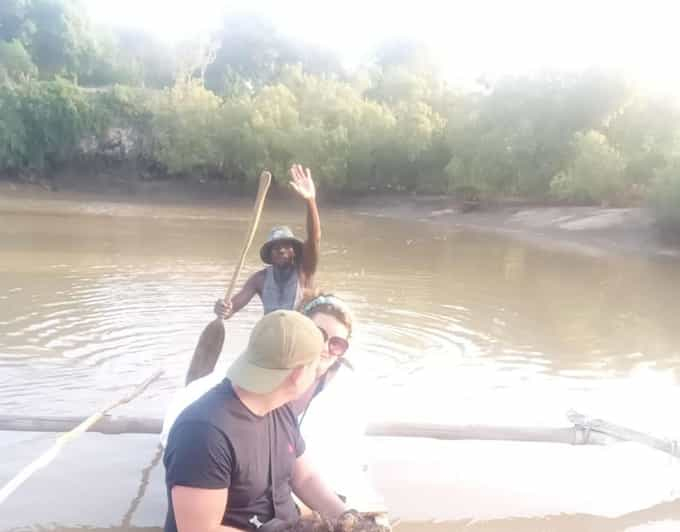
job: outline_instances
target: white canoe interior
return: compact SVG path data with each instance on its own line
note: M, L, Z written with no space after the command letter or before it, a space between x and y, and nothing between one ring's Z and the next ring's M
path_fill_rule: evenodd
M369 474L392 518L402 520L405 532L409 522L447 523L464 521L480 523L503 519L582 515L615 518L670 503L674 509L674 520L680 515L680 459L638 443L615 443L608 445L575 445L548 443L468 440L451 441L420 438L381 437L365 437L369 461ZM149 467L156 453L158 438L156 434L132 434L118 435L86 434L69 446L50 467L41 470L4 503L0 518L0 530L42 524L110 526L123 522L136 526L161 526L166 507L163 466ZM23 465L50 446L54 439L54 433L2 432L3 452L13 459L0 461L0 481L8 479ZM366 510L376 509L377 500L365 500Z
M637 511L680 498L680 460L635 443L618 443L606 446L575 446L545 443L470 441L445 441L398 438L367 438L370 461L370 473L376 488L383 496L391 515L404 521L453 520L484 520L564 514L589 514L613 517Z

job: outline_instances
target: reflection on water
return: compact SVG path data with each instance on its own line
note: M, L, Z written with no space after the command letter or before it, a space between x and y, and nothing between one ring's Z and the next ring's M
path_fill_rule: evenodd
M677 264L635 259L582 257L533 248L517 242L404 221L370 218L327 209L323 212L324 232L320 284L350 300L360 321L350 353L376 385L374 409L380 417L462 423L564 425L564 412L570 407L663 436L680 438L680 423L672 408L680 398L676 369L680 358L680 330L678 326L680 271ZM180 384L198 335L211 318L212 301L220 296L235 264L250 212L249 204L224 208L167 206L140 207L105 204L32 203L6 209L0 217L0 413L85 415L118 395L160 366L167 374L141 398L120 409L120 414L160 416L171 392ZM0 529L51 522L119 526L140 521L122 522L154 454L154 441L115 437L117 447L100 471L108 484L97 496L107 501L106 508L78 508L76 500L88 501L88 489L71 479L62 490L42 490L47 481L62 482L73 462L52 465L7 508L0 518ZM0 434L0 483L49 444L49 436ZM245 346L247 334L262 310L255 303L229 321L223 366ZM288 222L298 232L303 232L301 213L269 205L258 238L262 240L269 225ZM144 497L134 514L156 526L165 504L162 489ZM102 441L88 435L79 446L83 474L92 470ZM258 269L257 248L249 254L246 275ZM592 530L609 530L610 521L592 519ZM573 527L590 530L575 516L563 519ZM156 467L148 486L163 482ZM669 506L670 517L680 518L677 506ZM666 519L665 509L647 520ZM522 530L538 530L527 520ZM40 512L28 509L43 500ZM145 511L144 500L156 500Z

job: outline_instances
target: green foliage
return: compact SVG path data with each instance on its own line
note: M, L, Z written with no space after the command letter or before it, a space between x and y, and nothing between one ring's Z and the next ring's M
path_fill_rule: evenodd
M149 35L137 30L121 29L99 29L82 53L78 74L78 83L84 86L93 87L110 86L114 84L158 88L173 86L178 70L178 58L174 50L162 44Z
M566 170L559 173L554 177L551 183L551 190L556 197L581 202L594 202L616 197L623 192L624 182L622 178L625 167L625 161L619 152L609 145L606 137L600 133L592 130L585 133L576 133L574 138L573 147L575 157Z
M664 232L672 236L676 239L680 239L680 157L675 157L666 165L662 168L656 170L652 185L650 197L652 205L656 211L659 224Z
M11 41L0 41L0 81L4 80L8 81L12 80L17 81L35 77L38 72L37 68L33 63L30 56L20 41L16 39Z
M669 155L673 152L680 125L680 102L666 98L633 98L615 114L610 121L606 130L611 143L627 156L627 164L625 172L625 181L642 186L647 186L654 176L656 170L663 168Z
M488 94L477 99L453 105L448 135L455 158L447 169L450 187L474 186L480 191L523 196L546 197L551 193L553 176L568 170L570 161L573 156L572 139L576 133L599 127L619 106L626 93L626 86L621 80L596 72L588 72L580 75L564 76L548 73L535 77L506 79L490 86Z
M97 126L102 127L108 124L96 122L90 98L68 82L61 80L51 82L31 82L14 86L6 85L0 87L0 113L8 119L2 121L2 128L0 132L0 142L3 147L0 153L0 167L4 169L17 170L28 168L39 170L53 169L62 163L73 159L76 155L82 138L87 134L97 132Z
M429 101L436 89L436 81L432 77L415 72L404 66L394 66L392 67L387 67L375 76L374 86L367 92L367 96L378 101L382 101L391 104L396 104L402 101Z
M188 82L163 91L153 97L150 106L152 117L152 134L155 141L152 155L172 173L176 174L213 165L219 159L218 146L215 133L218 129L218 113L220 106L220 98L197 83Z
M22 118L21 99L15 88L8 85L0 86L0 116L2 116L2 120L0 120L0 167L4 170L11 170L22 168L26 159L28 142L27 135L28 133Z
M33 169L48 171L79 157L82 140L103 133L112 126L134 132L141 158L158 172L176 176L214 178L249 185L265 166L281 180L291 162L299 161L313 168L320 188L357 192L387 190L458 194L467 198L483 196L561 199L576 202L636 202L649 190L662 219L675 221L680 108L677 101L649 97L637 92L620 77L596 69L574 74L550 72L480 83L476 90L459 90L444 82L429 51L418 42L390 41L377 48L373 62L348 76L335 55L279 33L270 21L246 15L229 15L217 32L170 47L139 31L93 28L74 0L3 0L0 11L0 172Z
M42 76L47 79L60 75L73 76L76 72L78 60L79 44L78 26L75 22L73 13L67 9L68 5L60 0L33 0L28 11L28 16L35 29L30 41L29 46L33 60L40 70Z
M159 53L159 47L143 34L135 33L132 42L124 39L131 32L95 31L83 14L82 6L75 0L3 0L0 4L0 43L18 41L29 54L31 63L38 67L41 79L50 80L59 76L74 80L89 86L111 85L116 83L139 84L149 81L157 82L162 77L155 72L168 65L167 58L169 50L163 49L163 53ZM161 83L166 84L172 83L174 73L171 66L170 74L165 76Z
M231 14L223 21L221 30L215 35L216 50L214 59L207 67L205 73L206 86L218 94L228 94L234 80L239 79L245 80L251 87L258 89L268 84L276 83L282 70L288 65L302 64L307 72L319 74L342 74L342 69L338 57L329 51L305 45L278 32L272 22L261 17L248 14Z

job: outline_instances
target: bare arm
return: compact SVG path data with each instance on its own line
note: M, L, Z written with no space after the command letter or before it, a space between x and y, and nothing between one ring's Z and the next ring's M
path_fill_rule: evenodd
M206 489L181 486L173 486L171 493L173 506L178 532L241 532L241 529L221 525L226 506L228 494L228 489Z
M256 294L260 294L262 290L262 286L264 278L264 273L262 269L249 277L242 289L231 299L232 310L232 314L237 312L247 305Z
M223 319L227 319L247 305L256 294L261 294L263 288L264 278L264 269L252 275L248 279L245 284L237 294L232 297L231 302L227 304L221 299L216 302L214 308L215 314Z
M303 245L303 255L302 268L305 276L311 279L315 274L319 262L321 233L320 218L317 205L315 199L311 199L307 201L307 238Z
M347 510L344 504L340 499L322 480L319 475L303 454L296 460L293 471L291 487L296 496L308 507L322 514L334 519L338 518L341 514Z
M316 200L316 192L309 168L305 169L300 165L293 165L290 171L292 179L291 185L298 194L305 200L307 208L307 237L303 245L302 270L309 285L316 271L319 260L320 251L321 229L320 218Z

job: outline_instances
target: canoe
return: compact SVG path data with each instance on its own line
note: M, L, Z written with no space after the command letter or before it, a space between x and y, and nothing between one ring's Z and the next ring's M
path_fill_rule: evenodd
M410 522L436 519L448 521L485 521L509 518L542 518L564 514L597 516L614 519L680 499L680 470L676 444L600 421L602 432L591 427L586 442L584 426L550 428L469 426L396 423L373 424L368 429L366 439L370 477L377 491L383 496L391 517ZM45 431L64 431L80 422L80 418L22 418L14 416L0 416L0 430ZM107 417L92 429L107 434L132 433L154 435L160 431L161 421L157 419ZM639 437L642 442L619 441L608 429ZM666 445L665 452L643 443Z

